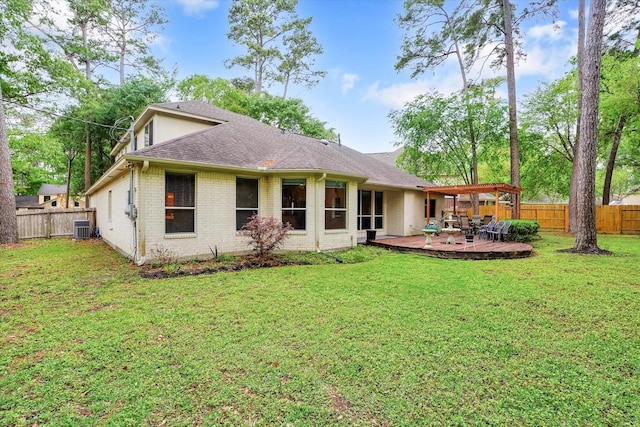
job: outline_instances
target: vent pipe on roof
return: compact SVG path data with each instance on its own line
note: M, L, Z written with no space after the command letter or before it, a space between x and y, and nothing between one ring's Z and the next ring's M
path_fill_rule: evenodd
M341 146L341 142L340 135L338 132L338 146L342 147Z

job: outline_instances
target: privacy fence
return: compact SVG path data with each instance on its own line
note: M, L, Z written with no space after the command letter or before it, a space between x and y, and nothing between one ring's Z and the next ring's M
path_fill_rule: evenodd
M598 233L611 234L640 234L640 206L636 205L620 205L612 206L598 205L596 208L596 225ZM556 231L565 232L569 230L569 216L568 205L553 205L521 204L521 219L529 219L538 221L541 231ZM508 206L499 206L499 218L511 218L511 208ZM495 215L495 206L480 206L480 215ZM471 216L472 212L470 208L467 213Z
M71 209L49 209L34 211L17 211L17 218L20 239L39 238L46 238L62 236L73 236L73 220L89 220L91 230L95 230L95 208L73 208ZM596 209L596 225L598 233L619 234L640 234L640 206L636 205L622 206L604 206L598 205ZM521 209L521 219L537 220L542 231L557 231L564 232L568 231L568 205L532 205L522 204ZM499 218L511 218L511 209L507 206L499 206ZM495 215L495 206L480 206L480 215ZM472 214L470 208L467 213L471 218Z
M54 208L50 209L27 211L17 211L17 218L18 230L20 239L39 238L46 238L66 236L73 236L73 232L74 220L89 220L90 224L90 230L95 230L95 208L80 208L60 209Z

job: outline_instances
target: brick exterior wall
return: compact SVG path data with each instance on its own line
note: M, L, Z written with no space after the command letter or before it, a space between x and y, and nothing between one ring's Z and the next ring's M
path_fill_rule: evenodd
M137 217L134 222L127 216L126 193L129 189L129 173L125 172L91 196L91 203L97 210L96 221L104 240L124 255L141 263L150 261L163 251L181 259L210 258L215 250L220 254L245 254L250 252L249 239L235 231L235 215L236 205L235 194L236 176L259 179L259 214L263 216L274 216L281 219L282 178L303 178L307 179L306 230L293 230L281 250L290 251L335 250L357 246L358 237L364 237L365 230L357 231L357 199L358 181L347 180L347 228L343 230L324 230L324 216L325 180L345 180L344 178L319 175L274 175L262 176L215 171L179 169L168 169L172 172L195 173L196 198L195 219L195 233L165 234L165 168L149 166L145 171L137 165L134 176L134 202L137 208ZM404 236L414 234L424 226L424 194L418 191L379 189L372 186L366 188L384 192L384 229L378 233ZM109 192L111 192L111 213L109 216Z

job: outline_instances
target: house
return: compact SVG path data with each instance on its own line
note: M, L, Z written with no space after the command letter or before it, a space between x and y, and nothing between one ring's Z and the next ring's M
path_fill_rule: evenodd
M67 185L42 184L38 192L38 202L42 208L66 208L67 190ZM84 197L72 198L69 203L69 208L78 207L85 207L86 202Z
M65 206L61 203L63 199L67 192L66 185L42 184L39 189L38 194L38 203L44 208L48 208L63 207Z
M29 210L40 209L44 209L39 203L39 196L15 196L16 206L16 210L20 211Z
M291 251L334 250L356 246L359 239L363 239L367 230L376 230L381 235L417 235L425 224L424 212L425 194L421 188L432 184L339 143L309 137L278 129L248 117L230 112L201 101L154 104L147 107L135 121L130 132L113 150L114 164L88 191L90 206L96 208L96 221L103 239L126 256L139 263L147 262L160 252L173 254L180 259L210 257L213 252L239 254L250 251L248 238L239 233L251 215L273 216L294 226L282 249ZM439 210L444 207L442 196L436 201Z

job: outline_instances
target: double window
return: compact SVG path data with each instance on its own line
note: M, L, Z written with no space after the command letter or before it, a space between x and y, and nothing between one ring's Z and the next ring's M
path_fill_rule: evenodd
M252 216L258 214L258 179L241 178L237 177L236 180L236 230L241 230L249 221Z
M336 181L331 181L327 180L325 183L325 229L347 229L346 225L347 211L346 206L347 186L346 182Z
M189 174L171 173L167 172L165 176L165 233L191 233L195 232L195 174Z
M282 222L291 224L294 230L306 230L306 179L282 179Z
M358 230L377 229L381 229L384 227L383 192L366 190L358 190Z

